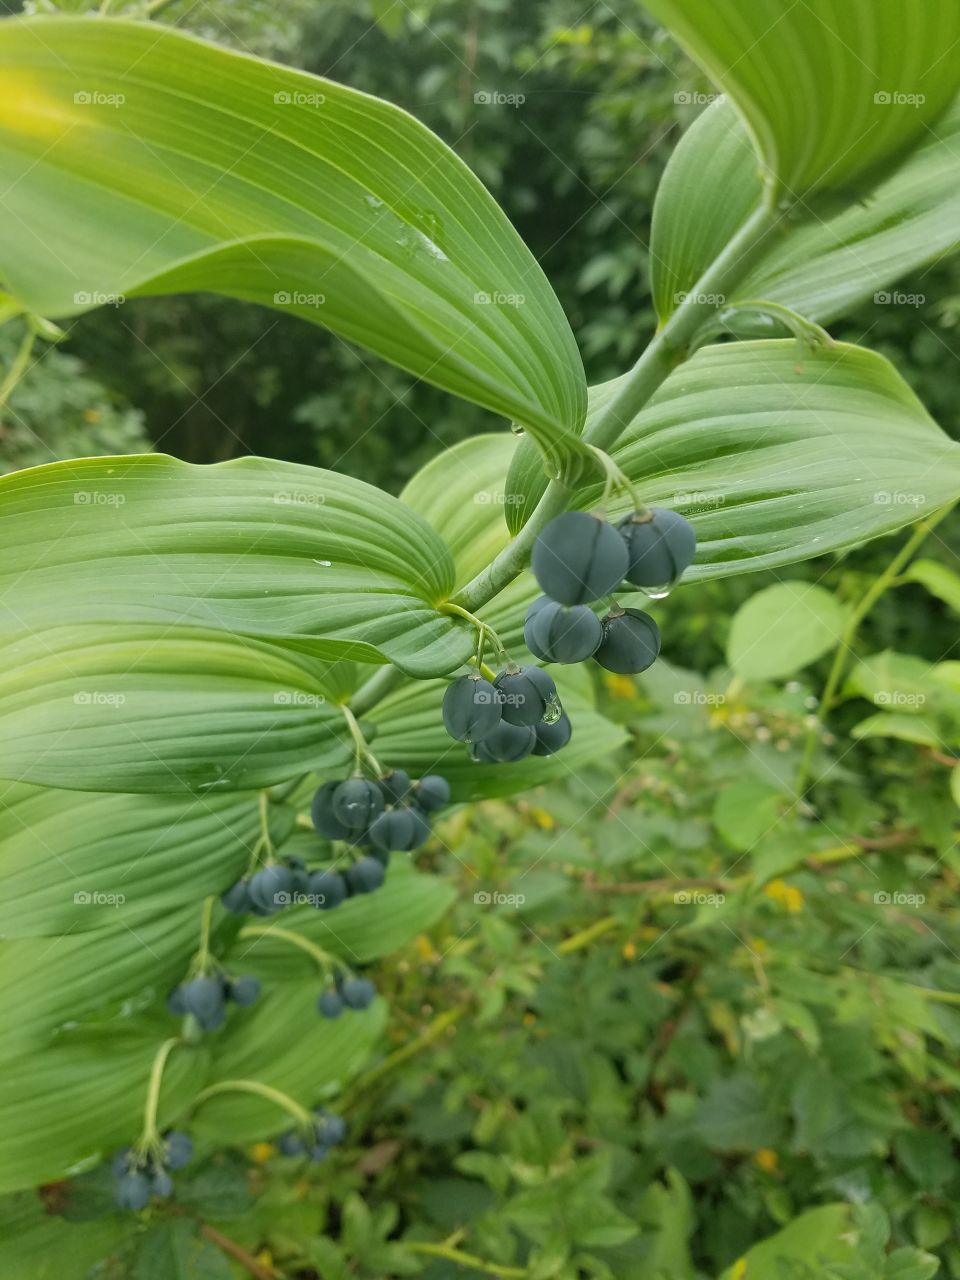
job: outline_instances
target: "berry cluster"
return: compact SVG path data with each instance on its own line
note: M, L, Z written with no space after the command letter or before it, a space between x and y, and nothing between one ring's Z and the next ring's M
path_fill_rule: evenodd
M231 1002L239 1006L248 1006L254 1004L260 993L260 981L254 976L250 975L234 978L226 974L215 976L198 976L174 988L167 997L167 1009L176 1016L193 1015L204 1031L213 1031L222 1026L226 1016L226 1004Z
M346 1125L342 1118L321 1108L316 1108L310 1131L291 1130L281 1135L278 1141L279 1151L285 1156L294 1157L306 1154L311 1161L318 1162L324 1159L331 1148L341 1143L346 1135Z
M624 581L651 594L664 594L693 560L697 538L691 525L680 515L665 509L654 508L629 514L616 526L585 512L567 512L551 521L535 541L530 566L544 594L530 606L524 625L525 644L543 662L575 663L592 657L605 669L618 674L638 674L651 666L660 652L660 632L655 622L643 611L612 606L601 620L589 606L615 591Z
M536 666L521 666L511 663L491 681L476 672L456 678L446 688L442 706L444 726L453 738L470 744L472 759L486 763L516 762L533 754L544 756L554 754L569 742L571 735L570 721L560 706L555 683L548 673Z
M193 1144L189 1136L181 1132L169 1131L163 1137L159 1147L143 1152L128 1146L115 1153L112 1159L112 1169L115 1181L115 1199L119 1207L136 1211L145 1208L152 1198L168 1199L174 1190L170 1172L184 1167L193 1157Z
M360 862L371 858L385 865L390 852L409 852L421 846L431 833L429 815L450 802L450 786L440 775L427 775L414 784L405 770L393 769L374 780L360 776L324 783L315 794L312 805L312 818L317 831L329 840L339 840L371 851Z

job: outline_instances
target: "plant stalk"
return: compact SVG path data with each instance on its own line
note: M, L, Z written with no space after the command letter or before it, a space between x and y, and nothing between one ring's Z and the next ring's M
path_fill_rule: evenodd
M254 1094L274 1103L285 1110L307 1129L314 1125L314 1118L305 1108L281 1091L258 1080L237 1079L223 1081L209 1086L196 1095L194 1102L194 1110L210 1098L222 1093L237 1092L245 1092Z

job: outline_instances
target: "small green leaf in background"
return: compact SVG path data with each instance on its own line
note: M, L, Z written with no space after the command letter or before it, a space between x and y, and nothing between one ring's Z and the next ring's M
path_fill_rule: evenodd
M808 1267L833 1263L851 1263L857 1258L856 1239L851 1229L851 1212L847 1204L828 1204L802 1213L781 1231L749 1249L740 1260L722 1274L719 1280L773 1280L781 1275L790 1275L789 1263Z
M727 645L727 658L731 666L743 679L756 680L780 679L793 675L839 645L848 612L830 592L814 584L797 582L775 584L758 592L741 607L733 618Z
M960 613L960 576L946 565L936 561L923 559L915 561L904 573L903 578L907 581L919 583L956 613Z
M784 792L756 779L747 779L725 786L717 795L713 809L713 822L723 839L734 849L744 851L751 849L761 837L776 826L787 802Z
M131 1280L232 1280L233 1272L224 1254L199 1234L196 1224L189 1221L165 1221L152 1226L141 1240L133 1267Z

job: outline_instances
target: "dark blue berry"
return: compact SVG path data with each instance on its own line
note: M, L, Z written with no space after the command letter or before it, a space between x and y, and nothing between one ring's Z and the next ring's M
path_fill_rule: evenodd
M659 654L661 640L658 626L648 615L638 610L627 610L608 614L603 620L604 638L594 657L601 666L614 673L628 675L641 673L652 665Z
M542 590L553 600L568 606L589 603L613 592L624 578L629 561L626 545L617 529L589 514L581 512L567 512L553 519L536 539L531 556L531 568Z
M502 672L496 677L495 685L502 697L502 720L508 724L518 726L533 726L542 719L549 705L556 697L556 686L551 676L541 668L532 665ZM489 735L480 741L487 742Z
M293 874L288 867L280 864L274 864L257 871L250 881L249 892L251 903L265 913L273 914L290 905L294 888Z
M411 779L409 774L401 769L393 769L378 779L378 783L384 795L385 800L389 803L398 803L406 798L411 786Z
M535 727L536 743L532 754L539 756L551 756L567 745L572 735L572 726L568 716L564 712L558 720L551 724L541 723Z
M201 976L196 978L183 986L183 1001L186 1011L194 1016L204 1030L213 1031L223 1024L225 1016L223 983L219 979Z
M351 891L355 894L363 894L370 893L381 887L385 878L385 868L378 860L370 856L364 856L345 870L344 877Z
M310 876L309 887L309 894L314 906L322 910L330 910L340 905L348 897L348 887L343 877L339 872L332 870L314 871Z
M288 1131L281 1135L278 1140L278 1148L282 1155L289 1157L295 1157L303 1154L306 1149L304 1141L301 1135L294 1131Z
M588 605L578 605L570 608L551 602L526 623L524 634L528 647L544 660L561 663L574 663L584 661L593 655L602 640L602 626L599 619Z
M624 576L633 585L652 588L670 585L678 579L693 560L696 550L696 533L690 522L677 513L668 509L652 508L645 512L634 513L620 522L618 528L627 548L629 563Z
M344 980L340 987L340 993L344 1004L349 1008L355 1010L362 1010L368 1008L377 994L373 983L366 978L352 977Z
M384 800L383 793L377 783L363 778L351 778L339 784L333 794L332 802L334 815L350 831L354 833L365 831L372 821L384 810Z
M473 752L473 760L484 763L503 763L519 761L532 753L537 741L535 727L514 725L504 722L491 734L481 742L474 745Z
M233 980L229 983L228 998L240 1006L249 1006L255 1003L260 994L261 986L259 979L251 975L246 975Z
M437 811L449 804L451 795L450 784L443 776L433 774L423 776L416 785L414 792L414 798L417 805L420 809L428 813Z
M151 1199L152 1191L151 1181L143 1172L132 1170L121 1175L117 1180L115 1190L115 1198L119 1207L136 1211L144 1209Z
M337 781L328 781L321 786L314 795L311 807L311 816L315 829L327 840L345 840L351 835L350 829L336 816L333 807L333 795L341 784Z
M249 912L251 905L249 895L249 887L248 882L245 878L238 881L221 895L221 904L229 911L236 914L241 914Z
M344 1008L344 1003L340 995L336 990L328 989L321 993L317 1001L318 1012L325 1018L334 1019L340 1016Z
M502 711L499 693L491 682L478 675L466 675L457 678L448 685L443 698L442 713L445 728L450 735L460 741L475 742L484 738L500 723Z
M180 1169L189 1163L193 1156L194 1147L191 1138L185 1133L178 1131L170 1131L164 1135L165 1151L165 1164L172 1170Z

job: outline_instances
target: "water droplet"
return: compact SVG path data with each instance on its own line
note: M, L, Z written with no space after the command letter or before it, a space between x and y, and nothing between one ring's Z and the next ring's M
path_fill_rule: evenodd
M559 699L556 695L553 695L547 703L542 719L543 723L550 725L556 723L561 717L563 713L563 709Z
M328 560L315 560L314 563L321 567L332 567L332 562Z
M366 204L373 209L380 209L384 207L384 202L380 199L372 194L367 194L364 198Z
M669 583L660 586L644 587L639 588L640 592L650 599L655 600L665 599L670 595L675 583Z

